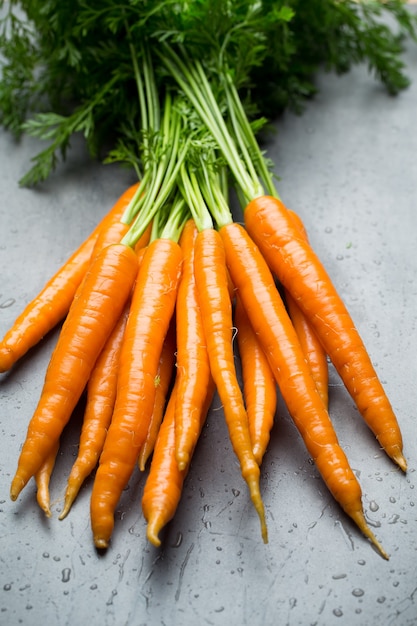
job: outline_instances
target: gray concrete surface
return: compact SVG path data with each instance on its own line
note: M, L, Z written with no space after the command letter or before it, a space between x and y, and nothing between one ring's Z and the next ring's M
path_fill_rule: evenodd
M416 258L417 132L417 48L411 46L406 56L413 85L397 98L389 98L361 67L343 77L320 76L320 93L301 117L286 114L268 148L280 178L279 189L285 202L303 216L312 242L346 302L363 337L401 423L410 470L404 476L386 458L359 417L337 376L331 371L330 410L342 444L361 483L367 520L391 556L389 563L382 559L333 501L314 468L282 405L279 409L271 441L262 469L262 487L271 541L265 547L260 540L258 524L227 438L220 405L215 402L193 461L178 513L165 532L162 550L148 545L140 505L143 478L135 474L119 505L112 545L105 555L98 555L93 547L89 522L90 481L86 484L67 519L58 522L66 478L76 453L80 422L78 414L65 432L52 484L53 518L45 519L37 507L33 481L13 504L7 495L26 427L39 395L47 362L57 336L55 331L9 374L0 376L0 504L0 624L102 625L107 626L175 625L328 626L410 626L417 623L416 378L417 262ZM4 333L25 304L71 253L132 179L128 171L90 163L80 142L76 142L66 165L38 190L19 189L17 182L40 146L31 139L16 145L9 135L0 130L0 335Z

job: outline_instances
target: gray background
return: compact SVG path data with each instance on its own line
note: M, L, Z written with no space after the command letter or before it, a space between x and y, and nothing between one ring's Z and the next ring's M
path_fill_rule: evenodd
M45 519L37 507L33 480L13 504L7 495L26 427L40 393L47 361L58 335L54 331L7 375L0 375L0 624L99 624L104 626L153 624L270 625L406 626L417 623L416 399L416 343L417 269L416 250L417 136L415 121L417 101L417 48L410 46L405 58L414 84L397 98L388 97L362 66L341 78L323 75L319 80L320 93L300 117L288 114L277 124L277 133L267 148L280 177L278 188L287 205L302 214L311 240L347 304L372 357L402 426L409 471L403 476L384 455L358 415L337 376L331 371L330 410L341 442L360 481L367 520L392 558L386 563L336 505L320 479L282 405L279 409L270 445L262 469L262 488L269 529L270 545L262 545L257 521L227 437L221 408L216 398L195 456L177 515L164 534L163 547L158 550L147 544L140 502L144 478L135 474L119 505L112 545L104 556L94 552L89 523L89 480L66 520L58 521L67 476L76 454L80 423L79 412L66 430L52 482L53 519ZM81 140L75 141L67 163L39 190L20 189L17 183L41 146L29 138L17 145L9 135L0 130L0 335L4 333L26 303L87 235L133 178L128 171L89 162Z

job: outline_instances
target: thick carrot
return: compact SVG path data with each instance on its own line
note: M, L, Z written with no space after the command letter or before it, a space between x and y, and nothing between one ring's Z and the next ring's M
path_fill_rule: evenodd
M250 435L254 454L256 461L260 466L268 445L273 424L277 405L277 393L276 382L267 358L257 336L254 332L249 319L239 297L237 297L235 308L235 322L237 330L237 339L242 368L243 392L248 418Z
M50 497L49 486L51 477L59 449L59 439L41 467L35 475L35 478L37 490L37 500L38 504L48 518L52 515L50 508Z
M100 459L93 486L90 509L93 538L97 548L107 548L114 526L114 512L122 492L129 480L137 461L140 449L146 438L154 404L156 390L155 384L162 347L174 311L178 284L181 275L182 255L181 248L173 240L161 238L151 242L145 252L134 290L120 358L116 401L111 423Z
M180 243L184 257L183 271L177 297L177 363L178 397L175 413L176 455L179 468L182 469L188 465L190 455L199 436L201 407L205 400L205 394L210 378L210 366L204 334L202 317L198 300L197 288L194 270L194 258L195 244L198 232L195 222L191 219L186 224L181 236Z
M263 540L267 543L267 530L264 507L260 492L260 469L254 457L250 438L247 414L236 374L232 342L233 323L232 318L232 309L228 287L228 281L223 243L219 233L210 227L200 231L196 239L194 265L198 295L211 372L221 400L232 446L240 464L242 475L248 486L251 498L260 519Z
M147 461L153 452L155 444L163 417L169 391L172 381L175 362L176 339L175 316L174 314L162 348L155 384L156 389L154 405L146 439L140 450L138 464L141 471L145 470Z
M321 262L310 246L298 232L293 217L280 200L269 196L263 196L249 203L244 212L245 223L248 231L282 284L291 294L312 324L321 342L357 406L363 418L375 435L381 446L404 472L407 466L402 449L402 437L397 419L372 363L369 355L349 313Z
M220 233L224 243L229 271L247 314L269 360L273 372L288 410L329 490L345 511L386 558L388 557L366 523L362 507L360 486L339 443L328 413L321 399L300 345L298 338L275 284L271 271L261 253L244 228L240 224L234 223L221 228Z
M176 457L176 447L175 418L176 406L181 399L178 395L178 378L174 385L158 435L148 476L144 488L142 500L142 510L147 523L147 538L154 546L158 547L162 544L158 534L174 516L181 498L185 478L188 472L194 449L190 450L187 464L180 470ZM204 424L214 393L215 386L212 380L210 380L204 401L196 411L199 418L199 435Z
M136 184L127 189L84 242L49 280L39 293L25 308L17 318L0 343L0 372L4 372L10 369L28 350L34 346L66 316L78 287L85 276L99 233L105 232L113 224L120 221L125 209L136 190L138 185Z
M71 415L86 385L97 358L120 316L132 289L137 273L138 262L136 254L133 249L121 244L114 244L104 249L90 268L78 297L74 300L62 329L48 367L40 399L30 422L26 438L19 458L17 470L12 482L10 494L14 501L28 481L40 468L54 447Z
M310 366L312 374L324 403L328 408L328 381L329 375L328 368L327 355L310 321L291 294L288 289L284 289L286 305L304 353ZM292 217L299 232L308 243L308 235L304 224L299 215L293 211L289 210L291 217Z
M94 366L87 384L87 398L80 438L79 448L77 458L68 477L63 509L59 517L60 521L66 517L83 483L95 468L102 450L113 411L116 395L117 376L119 360L129 308L128 302L97 360Z

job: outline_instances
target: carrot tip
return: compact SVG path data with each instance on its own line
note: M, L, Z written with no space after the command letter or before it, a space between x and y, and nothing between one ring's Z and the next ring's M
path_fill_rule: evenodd
M393 453L392 458L394 461L400 468L403 472L407 472L407 462L404 456L401 452L396 453L398 454L394 454Z
M153 519L150 519L148 523L146 532L147 538L150 543L156 547L160 547L161 541L158 535L161 528L157 518Z
M357 511L350 515L353 520L357 525L362 532L371 542L376 548L380 554L385 560L389 560L389 556L375 536L367 524L364 515L362 511Z
M106 539L98 537L94 537L94 544L97 549L101 550L103 549L107 549L109 545L109 541Z

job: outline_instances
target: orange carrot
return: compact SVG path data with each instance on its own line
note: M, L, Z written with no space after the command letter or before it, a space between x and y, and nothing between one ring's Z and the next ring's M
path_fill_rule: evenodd
M97 548L107 548L114 526L114 512L122 492L129 480L137 461L139 452L146 438L154 405L156 389L155 384L163 343L174 311L177 289L181 273L182 253L179 245L170 239L159 238L151 242L145 252L134 290L120 358L116 401L111 423L100 459L93 486L90 509L93 538Z
M240 464L242 475L248 486L251 498L260 519L263 540L267 543L267 531L264 507L260 492L260 469L254 457L251 443L247 416L241 391L236 376L232 343L232 333L233 327L231 303L228 288L228 281L223 244L219 233L210 227L200 231L196 239L194 264L199 303L202 316L204 332L209 358L211 373L217 388L222 403L232 445Z
M237 329L237 339L242 368L243 388L244 399L248 416L249 428L253 451L257 464L261 464L270 439L270 432L273 425L277 404L277 395L276 382L267 358L246 314L245 310L239 297L236 297L235 322Z
M304 353L310 366L313 378L315 381L319 392L326 407L328 407L328 368L327 355L311 323L289 291L284 289L286 305ZM308 236L303 222L298 214L291 210L289 212L294 221L299 232L308 243Z
M68 513L83 483L95 468L102 450L113 411L116 394L117 376L119 360L129 308L128 302L97 360L94 366L87 384L87 398L80 438L78 455L68 478L63 509L59 517L60 520L64 519Z
M59 441L57 441L44 463L35 475L35 479L37 488L37 500L38 504L48 518L52 515L50 508L50 499L49 486L51 477L59 449Z
M84 242L46 284L37 296L28 304L9 329L0 343L0 372L4 372L10 369L28 350L34 346L66 316L78 287L83 279L88 268L95 244L99 234L106 231L112 224L119 221L125 209L136 190L138 185L136 184L127 189L118 200L110 211L97 226Z
M154 405L146 439L140 450L138 464L141 471L145 470L146 464L153 451L165 410L167 397L172 381L175 362L176 337L175 326L175 316L173 316L168 332L163 345L156 378L155 383L156 388Z
M188 472L194 448L190 452L187 464L180 470L176 458L176 445L175 418L176 406L181 399L178 395L179 388L177 379L170 397L157 439L148 477L145 484L142 500L142 508L147 524L147 538L154 546L158 547L162 544L158 534L174 516L181 498L185 478ZM204 424L213 396L215 387L212 379L208 386L204 402L199 404L198 412L199 422L199 435Z
M131 291L137 272L138 263L136 254L131 248L121 244L114 244L104 249L90 268L78 297L74 300L62 329L46 373L45 380L40 399L29 425L27 435L19 458L17 470L12 482L10 494L14 501L28 481L40 468L54 447L70 417L86 385L97 358L120 316Z
M299 340L301 347L310 367L312 375L318 389L319 393L326 408L328 407L328 367L327 356L317 335L309 320L303 312L288 290L284 290L285 294L285 300L290 317Z
M273 372L288 410L329 490L345 511L387 559L386 554L366 523L362 507L360 486L339 443L328 413L321 399L293 326L274 282L273 277L265 260L259 250L246 231L240 224L234 223L221 227L220 232L225 248L227 262L232 279L244 306L253 328L258 337L269 360Z
M210 367L204 334L202 318L198 300L197 288L194 270L194 256L195 244L198 232L195 222L191 219L186 224L181 236L180 243L184 257L183 271L177 297L177 362L178 396L175 413L176 451L176 456L179 468L182 469L188 465L190 455L199 436L201 407L205 399L205 394L210 378Z
M404 472L407 466L402 449L402 436L395 414L374 368L368 353L348 311L319 259L310 246L298 232L293 217L279 199L267 196L263 196L249 203L244 213L246 227L268 263L282 284L291 294L312 324L321 342L357 406L363 418L377 438L381 446Z

